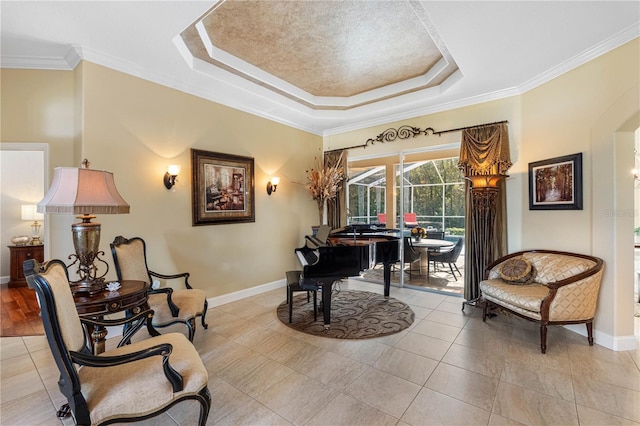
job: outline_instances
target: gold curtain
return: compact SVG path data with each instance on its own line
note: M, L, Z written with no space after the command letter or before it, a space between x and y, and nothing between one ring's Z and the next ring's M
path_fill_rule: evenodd
M328 219L327 223L332 229L341 228L342 206L346 206L346 199L345 188L346 178L340 183L336 198L327 202L327 211ZM341 167L346 177L347 168L347 154L346 150L334 150L325 153L324 158L324 167L331 167L340 162L339 166Z
M465 217L465 275L464 296L467 301L476 300L479 296L479 283L484 277L484 270L488 263L507 254L507 235L506 190L504 179L499 179L497 197L491 197L491 211L487 211L486 205L482 207L477 207L487 202L489 197L488 193L484 194L478 188L475 197L476 208L474 208L474 193L468 180L465 186L467 197ZM466 177L496 175L505 176L509 168L512 164L510 158L508 134L508 128L506 123L482 126L463 130L459 162L459 166ZM486 229L479 231L478 227Z

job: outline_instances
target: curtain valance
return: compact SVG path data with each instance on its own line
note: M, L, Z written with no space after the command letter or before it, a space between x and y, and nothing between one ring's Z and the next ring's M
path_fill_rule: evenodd
M495 124L464 129L462 132L462 140L459 159L459 166L465 176L488 175L505 175L511 165L507 123Z

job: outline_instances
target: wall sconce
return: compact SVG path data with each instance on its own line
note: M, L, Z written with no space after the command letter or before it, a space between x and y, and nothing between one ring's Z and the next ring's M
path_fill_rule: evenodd
M268 195L271 195L272 192L276 192L277 186L279 183L281 178L273 176L271 179L267 184L266 190Z
M167 171L164 176L164 184L167 189L170 189L175 185L177 177L180 172L181 168L179 165L169 165Z
M508 176L504 175L475 175L473 176L466 177L471 183L472 189L491 188L497 188L499 181Z

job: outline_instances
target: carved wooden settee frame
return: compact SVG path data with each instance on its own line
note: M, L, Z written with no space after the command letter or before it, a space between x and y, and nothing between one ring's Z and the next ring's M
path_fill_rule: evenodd
M488 265L485 271L485 279L480 282L481 299L483 303L483 321L485 321L492 309L499 307L517 316L540 324L540 347L543 355L546 351L547 326L585 323L589 345L593 346L593 322L597 305L597 301L604 265L602 259L588 255L552 250L526 250L509 254ZM514 284L504 280L500 275L502 264L514 258L521 258L529 261L532 266L532 282L525 284Z

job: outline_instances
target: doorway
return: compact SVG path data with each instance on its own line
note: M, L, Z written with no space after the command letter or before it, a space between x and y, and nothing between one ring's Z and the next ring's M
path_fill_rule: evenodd
M42 335L43 331L34 291L26 287L9 288L8 283L10 279L10 251L8 246L13 245L11 239L16 236L32 236L31 220L23 220L22 205L35 205L43 198L48 179L48 145L39 143L1 143L0 148L0 203L3 207L0 217L0 244L2 248L0 267L0 280L2 296L2 336ZM45 260L48 256L46 244L48 223L45 216L43 229L39 235L44 237Z

